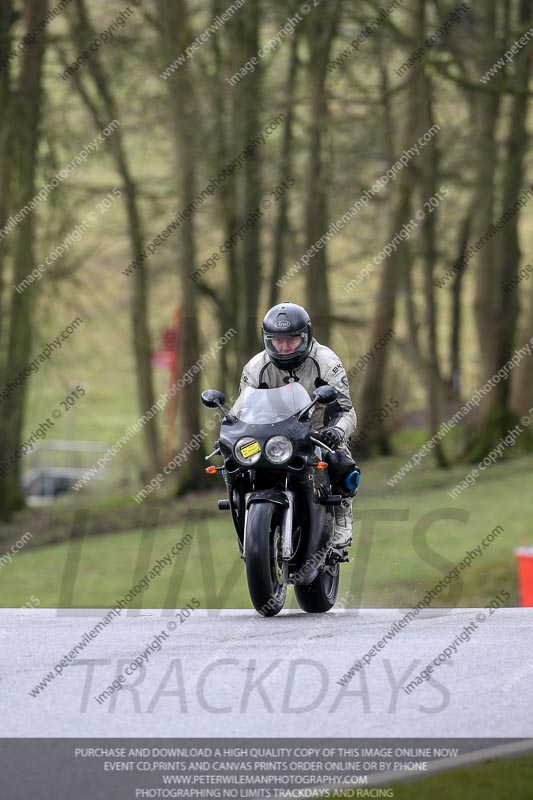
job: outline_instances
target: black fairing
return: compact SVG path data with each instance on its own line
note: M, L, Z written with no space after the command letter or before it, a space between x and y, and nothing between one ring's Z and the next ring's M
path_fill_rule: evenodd
M233 520L242 552L244 529L245 495L251 493L247 503L265 502L267 491L283 493L287 488L295 493L294 532L299 525L297 536L293 538L294 553L289 565L289 572L296 584L307 585L313 581L325 557L329 534L326 515L332 512L319 502L320 498L327 497L332 493L327 469L318 469L316 465L318 461L313 444L310 440L310 422L298 421L297 414L280 422L254 425L240 420L232 424L222 421L219 442L224 461L224 476L227 486ZM271 463L264 455L264 446L269 438L275 435L285 436L291 440L294 450L291 459L285 464L279 465ZM261 447L261 456L253 466L242 465L234 458L234 444L243 437L253 437Z

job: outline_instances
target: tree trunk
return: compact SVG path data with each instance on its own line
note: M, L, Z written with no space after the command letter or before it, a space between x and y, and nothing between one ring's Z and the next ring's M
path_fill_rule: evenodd
M292 37L287 83L287 96L285 112L286 118L284 126L279 177L280 184L292 175L293 165L293 135L295 103L294 98L297 80L298 66L298 38L299 29L297 28ZM272 270L270 284L269 306L272 307L280 301L278 281L284 271L286 255L286 241L289 225L289 214L290 200L289 193L285 192L279 202L274 236Z
M131 275L123 279L132 281L131 321L136 371L137 391L141 415L154 405L155 399L153 376L151 364L151 343L148 319L149 291L147 268L142 260ZM144 245L141 221L138 206L137 188L132 176L121 129L119 128L106 140L122 180L132 259L136 259L143 251ZM106 124L114 119L119 119L118 108L111 86L111 82L102 65L97 53L91 55L87 66L103 109L108 117L107 121L82 85L81 72L76 72L74 77L78 91L92 115L97 128L100 132ZM157 474L162 463L157 417L153 416L143 427L145 449L150 475ZM80 48L95 35L87 10L85 0L76 0L77 16L75 39Z
M443 384L438 355L438 311L435 296L435 267L437 260L436 230L438 215L438 208L431 213L427 213L421 229L422 249L424 268L424 293L426 314L427 350L425 359L428 419L428 437L432 438L437 432L442 421L442 396ZM421 155L421 199L423 203L434 197L440 189L438 184L439 164L439 154L435 136L427 145ZM435 124L433 109L433 85L430 77L426 75L424 85L425 110L423 127L428 130ZM441 441L437 441L433 451L435 461L440 468L448 465ZM446 203L446 199L439 201Z
M17 126L17 135L12 138L9 153L13 179L10 186L13 208L19 209L31 201L35 193L35 177L40 128L42 89L42 69L45 47L45 37L41 35L35 37L19 57L21 61L17 87L12 99L12 117ZM24 500L20 485L20 459L14 463L9 460L21 443L28 383L24 381L2 404L2 425L0 429L0 453L9 466L7 474L0 482L0 518L9 519L11 512L24 506ZM34 309L38 283L29 287L21 293L13 292L11 302L6 369L6 380L14 380L27 366L30 357L34 328ZM13 283L18 284L23 280L36 262L34 250L34 214L29 214L19 224L13 234ZM25 0L26 31L31 32L47 13L47 0Z
M448 396L452 399L459 399L461 395L462 383L462 368L460 347L462 328L462 294L463 280L467 264L458 270L454 276L451 289L451 327L449 345L450 373L447 383L448 387ZM472 229L472 220L475 210L476 199L471 208L464 217L459 234L459 245L456 259L453 263L461 263L469 245L470 233Z
M496 131L501 96L495 92L478 92L475 98L475 138L477 215L475 228L476 238L488 229L495 219L495 174L497 170L497 154ZM496 317L496 290L498 278L497 252L494 238L485 245L474 266L477 276L474 309L479 348L482 384L497 371L499 346L494 324ZM486 0L477 11L478 29L476 47L478 56L474 60L476 70L481 76L496 60L496 36L497 17L495 0ZM494 405L496 394L490 393L480 406L486 415Z
M409 242L405 242L404 245L406 252L403 262L402 284L406 317L407 333L407 353L410 359L412 369L418 376L423 383L426 377L426 367L420 341L421 327L421 323L418 314L416 299L416 293L413 280L414 266L414 260L412 254L412 250L409 246ZM426 331L422 331L423 336Z
M235 154L231 152L228 143L236 141L236 120L239 112L235 100L236 96L231 90L229 103L226 101L227 85L224 76L230 65L234 65L231 74L241 65L236 63L233 47L226 61L221 44L220 37L214 37L212 44L214 58L215 76L208 86L211 90L211 100L214 113L211 134L215 144L211 166L214 175L234 159ZM214 289L207 284L207 276L200 279L197 285L199 292L206 295L214 305L221 336L238 321L239 294L234 288L239 285L237 249L232 247L224 254L227 273L225 287ZM224 234L223 238L226 242L235 230L238 223L236 181L232 179L223 182L218 188L215 200L219 206ZM241 365L228 357L227 348L220 350L220 376L216 387L226 395L228 387L238 386ZM225 0L212 0L212 15L214 19L225 10ZM227 25L235 27L235 22L231 20Z
M258 327L258 313L262 271L260 247L261 218L252 229L247 231L240 246L241 258L240 266L242 293L241 329L238 333L239 341L239 353L241 364L246 362L261 348ZM242 148L261 131L261 77L262 69L260 63L243 83L241 90L242 112L244 119ZM243 177L243 196L242 219L246 218L260 207L261 193L261 151L256 151L246 159L242 169ZM242 42L242 64L258 54L259 46L260 0L248 0L246 10L236 19Z
M198 156L196 149L196 134L198 123L196 112L197 105L194 82L190 73L190 62L186 61L166 82L172 119L172 126L178 167L177 176L177 188L180 207L187 207L197 195L196 167ZM189 370L198 360L200 355L199 342L197 293L196 286L189 276L196 269L197 257L194 213L179 227L180 247L177 266L181 292L182 322L180 354L180 363L184 371ZM178 53L182 52L194 37L190 32L188 21L188 5L186 0L159 0L164 33L163 42L166 63L172 61ZM180 438L183 446L193 440L201 431L200 417L199 381L192 381L181 390ZM178 470L177 495L206 487L204 440L200 440L198 449L192 451L184 465Z
M531 364L531 356L526 356L513 371L511 406L514 412L521 416L526 414L533 406L533 370ZM520 345L527 343L531 345L533 338L533 277L530 278L529 295L529 308L525 331L525 336Z
M504 292L501 287L516 277L520 266L520 253L518 227L520 217L519 213L509 219L484 249L478 264L478 278L475 307L483 380L488 380L508 361L513 352L518 314L518 291ZM520 196L525 154L528 140L527 127L528 98L526 92L529 80L529 58L523 54L516 59L515 87L517 91L511 98L510 128L506 148L501 199L501 211L508 211L516 202ZM494 221L494 174L496 167L496 122L499 105L499 94L487 94L478 98L479 116L479 149L478 183L480 191L480 218L483 230ZM489 394L482 408L479 430L468 451L468 459L474 461L482 459L516 422L510 407L511 380L502 380ZM488 41L494 41L496 14L494 2L487 2L483 9L482 21ZM532 0L521 0L519 8L519 26L525 25L530 20ZM488 48L491 64L494 48Z
M514 348L519 308L519 291L504 292L501 287L516 279L521 265L518 224L521 215L517 214L509 220L501 231L498 243L501 271L497 287L498 309L496 324L498 344L498 367L504 364L511 358ZM524 163L528 142L527 118L528 104L527 94L516 93L511 100L506 166L503 184L503 197L502 208L505 210L513 206L518 200L522 190L522 177L524 173ZM513 422L513 418L509 408L511 380L499 382L495 390L501 422L500 432L504 435ZM530 59L527 55L517 58L516 67L516 85L518 89L527 90L529 82L530 66ZM532 0L521 0L519 21L520 27L524 26L530 21L533 4Z
M514 173L517 183L516 190L519 187L522 167L520 157L517 152L513 152L513 145L519 152L527 146L526 109L527 97L520 98L516 96L513 102L511 129L509 140L508 151L510 168L507 175L506 191L511 193L513 188L511 182ZM512 410L519 415L525 415L533 405L533 371L529 357L526 357L513 372L511 397L510 402ZM529 308L526 326L525 342L530 343L533 339L533 279L530 279L529 298ZM523 58L517 69L517 82L519 86L528 87L529 65L527 58ZM531 0L520 0L520 16L521 22L531 19ZM505 267L514 268L510 257L504 261L504 277L501 285L505 285L511 278ZM514 226L509 236L517 235L518 220L513 217ZM519 255L516 244L511 242L511 246L519 264ZM506 300L502 296L501 314L503 323L504 305ZM518 309L515 301L515 307L511 306L513 313L518 314ZM506 252L502 242L502 251L505 259ZM511 290L510 294L518 293L518 289ZM514 114L518 114L518 119L514 120ZM512 271L516 278L516 270Z
M9 188L10 182L9 178L10 162L8 151L10 124L10 73L8 64L0 73L0 107L1 111L0 126L0 231L4 228L8 216L9 200ZM12 16L12 0L0 4L0 63L6 58L10 48L10 36ZM0 354L2 341L4 290L5 237L0 234ZM0 356L0 382L2 382L4 363Z
M391 450L387 432L382 426L371 426L373 414L383 406L385 373L388 359L389 348L385 347L376 352L376 356L365 368L362 378L358 411L359 420L358 428L367 432L367 436L358 451L365 456L377 449L383 454L389 454ZM376 342L389 330L394 328L398 275L402 273L407 251L402 243L393 254L384 261L376 308L370 331L369 349L373 349ZM410 80L406 87L404 131L399 147L406 148L417 142L423 130L422 121L424 117L423 108L423 67L419 61L411 70ZM410 219L411 201L414 185L415 165L411 162L400 172L391 189L393 209L391 214L388 240L392 239ZM410 11L412 29L410 45L415 49L423 44L425 29L425 0L411 0Z
M324 234L328 226L326 195L326 175L323 160L322 145L323 133L327 122L328 108L325 90L326 68L330 58L332 42L335 34L341 10L342 0L333 0L329 5L310 15L307 26L309 53L308 58L310 105L309 138L306 196L306 251L314 245ZM330 337L330 310L329 287L327 277L327 250L323 246L311 258L306 270L306 308L313 322L313 332L317 339L327 345Z

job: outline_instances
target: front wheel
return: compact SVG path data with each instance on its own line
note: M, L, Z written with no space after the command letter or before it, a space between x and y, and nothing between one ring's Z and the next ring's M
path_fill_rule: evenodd
M245 555L247 581L251 599L255 609L263 616L274 616L280 612L285 603L288 579L288 564L281 559L282 551L282 527L284 515L284 507L270 502L252 503L248 510L246 530Z
M334 605L337 597L339 581L339 563L323 568L309 585L304 586L295 584L295 594L299 605L302 610L308 613L323 613L329 611Z

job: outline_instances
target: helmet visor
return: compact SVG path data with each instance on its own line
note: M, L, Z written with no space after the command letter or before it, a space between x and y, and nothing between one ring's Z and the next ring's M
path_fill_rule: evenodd
M294 333L267 333L263 331L263 340L266 351L278 362L289 361L306 352L309 344L309 338L307 330Z

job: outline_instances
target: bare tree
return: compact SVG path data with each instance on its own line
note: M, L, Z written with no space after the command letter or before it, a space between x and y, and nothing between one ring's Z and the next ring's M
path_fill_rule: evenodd
M422 226L421 235L424 272L423 278L426 319L425 327L427 342L425 365L429 436L434 437L442 421L442 396L444 386L439 362L438 333L438 312L434 287L435 267L438 259L437 236L438 210L427 214ZM427 202L436 195L439 190L438 180L440 157L436 138L434 136L421 154L421 193L422 203ZM431 78L425 74L424 88L423 127L429 131L435 123L433 108L433 84ZM442 445L439 439L433 450L435 460L440 467L448 466Z
M144 238L139 210L138 189L133 177L127 149L121 129L117 129L107 142L122 182L132 258L137 260L137 267L128 279L132 281L131 317L132 338L136 367L137 390L140 410L142 415L154 405L155 398L151 358L151 341L148 320L149 296L148 270L143 260L138 258L144 249ZM93 100L81 77L83 73L75 72L74 78L79 94L91 114L97 130L101 131L109 121L120 118L118 106L109 76L103 66L98 53L93 53L88 63L88 71L99 102ZM157 473L161 465L161 451L157 419L154 415L143 427L143 431L148 468L151 474ZM76 0L76 18L73 28L74 39L81 51L87 42L96 35L90 20L85 0Z
M242 365L259 350L258 325L259 293L262 277L262 266L260 240L262 227L260 218L255 225L247 231L241 246L239 291L240 303L240 322L238 328L239 360ZM243 147L261 131L261 99L262 69L260 63L239 87L242 122L242 138L241 143ZM236 17L234 29L234 45L242 64L258 54L259 46L259 31L261 12L261 0L249 0L245 11ZM242 217L246 218L259 207L262 189L261 172L261 153L255 150L246 160L242 169Z
M520 415L526 414L533 406L533 372L529 358L524 358L514 371L514 377L512 385L511 405L513 410ZM533 278L529 287L528 310L523 341L520 342L520 345L527 343L531 344L533 340Z
M502 99L498 91L478 93L475 100L476 110L476 138L478 153L476 176L478 205L477 230L481 235L494 223L498 207L505 213L517 202L521 189L521 179L528 138L526 125L528 101L529 64L527 57L517 57L517 68L512 84L515 92L511 99L511 120L508 139L501 165L503 180L499 204L498 183L494 177L499 173L497 130ZM501 284L516 277L520 264L520 255L517 214L507 221L501 230L485 246L476 266L475 316L483 381L488 380L511 356L515 338L518 310L518 293L502 293ZM480 460L508 430L514 420L509 408L510 381L501 381L485 398L478 428L468 450L470 460ZM479 11L479 29L476 65L481 75L495 62L501 46L497 41L494 32L500 24L507 28L506 17L501 22L496 0L488 0ZM530 19L531 0L518 0L518 28Z
M196 140L198 124L195 87L188 60L166 81L177 163L176 178L177 196L182 207L190 206L197 194L197 155ZM198 300L196 287L189 275L195 271L197 262L197 251L194 214L179 228L180 244L177 262L177 268L181 291L182 325L180 340L180 362L186 371L199 360ZM167 63L181 53L193 38L190 31L187 0L158 0L163 34L162 41L163 51ZM182 389L180 439L187 444L201 429L200 421L199 386L193 382ZM205 479L205 450L202 441L199 448L191 454L179 472L177 490L179 494L202 487Z
M42 72L46 41L43 34L34 37L19 56L21 60L18 80L11 101L11 114L16 123L17 135L10 140L9 155L11 169L9 186L13 207L19 209L29 203L35 194L35 180L38 148L41 128L42 84ZM11 298L5 375L8 380L13 379L26 368L30 357L34 330L33 318L36 299L36 286L30 286L21 293L15 291ZM21 442L28 384L24 382L2 403L2 425L0 429L0 452L5 459L14 455ZM24 217L12 234L13 282L18 285L27 275L35 263L35 219L31 214ZM24 501L20 486L20 460L10 461L7 475L0 482L0 516L8 519L12 511L23 506ZM31 33L47 13L48 0L26 0L24 5L26 30Z
M296 28L292 38L287 77L287 92L285 108L285 121L279 169L279 183L283 182L291 175L293 166L295 106L295 94L297 82L299 62L298 51L299 35L300 29ZM290 196L286 191L279 202L274 238L270 284L269 304L270 308L279 302L279 288L277 282L281 276L285 266L287 233L289 228L289 218Z
M0 73L0 106L2 113L0 120L0 229L3 229L8 217L8 205L9 201L8 190L10 183L9 175L11 162L9 157L8 146L10 126L10 74L9 61ZM0 64L6 59L10 49L10 35L13 18L12 0L7 0L0 5ZM4 268L5 258L5 244L3 235L0 239L0 345L2 340L3 298ZM2 373L2 364L0 360L0 377Z
M359 426L362 431L368 430L368 434L360 448L361 453L368 453L377 447L383 455L390 452L388 436L382 426L371 427L372 414L383 405L386 366L389 356L389 348L382 348L365 368L360 389L359 414ZM403 270L406 250L399 247L384 263L380 283L379 295L370 329L369 346L373 348L375 342L394 326L398 277ZM423 67L420 62L412 68L404 88L405 96L404 104L405 110L401 148L410 147L421 136L423 125ZM411 161L398 176L392 188L392 211L388 230L389 240L410 221L411 201L415 183L414 167ZM425 26L425 0L411 0L408 10L410 14L410 48L416 49L424 42Z
M323 156L323 136L328 114L325 86L327 72L326 68L330 58L332 42L337 28L343 0L333 0L328 6L310 15L307 23L308 59L308 78L310 114L306 196L306 250L312 247L323 235L327 227L326 178ZM306 306L313 321L315 335L321 342L328 343L330 334L330 296L327 275L327 254L325 248L321 248L310 260L306 284Z

